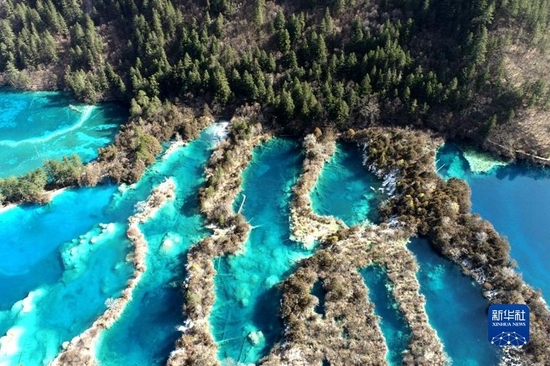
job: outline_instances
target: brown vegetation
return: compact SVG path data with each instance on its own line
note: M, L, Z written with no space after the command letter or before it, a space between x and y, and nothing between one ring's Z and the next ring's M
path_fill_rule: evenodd
M315 214L313 210L310 195L315 186L319 176L325 164L330 158L334 154L336 141L336 137L333 131L328 129L323 133L320 128L316 128L314 133L306 135L303 144L303 149L305 156L303 163L301 175L293 188L293 199L290 208L290 218L292 238L295 241L301 243L308 248L312 248L315 240L323 239L332 234L339 229L348 227L342 221L334 217L322 216Z
M256 146L270 138L269 134L263 133L261 124L254 124L252 120L242 117L237 117L232 120L230 135L228 139L222 142L212 154L205 171L206 181L205 185L199 192L201 210L206 216L208 223L215 223L223 227L227 227L235 215L232 208L233 201L241 188L241 173L247 165L252 156L252 150Z
M161 150L161 142L167 141L178 134L186 141L196 138L201 130L213 122L212 118L207 112L199 117L189 108L184 108L168 102L162 104L147 100L142 101L142 105L137 104L135 115L127 125L123 125L113 144L101 149L98 160L100 173L95 173L103 178L107 177L118 183L135 183L145 171L146 167L153 163Z
M373 128L356 133L354 139L363 147L371 170L383 178L393 174L395 190L395 194L381 209L381 218L387 222L404 222L419 235L427 237L437 251L460 266L464 272L476 280L484 289L483 293L491 303L525 303L531 308L531 340L525 348L521 349L508 350L509 354L530 365L550 363L550 313L537 292L523 282L520 275L514 270L513 262L509 256L509 245L494 229L491 224L470 212L470 192L466 183L457 179L443 180L436 174L434 161L435 149L435 142L428 134L408 130Z
M392 285L392 292L413 332L410 342L410 350L404 356L404 363L412 365L444 365L446 361L441 342L430 325L424 309L424 297L418 293L419 285L416 277L417 263L405 246L411 231L404 229L393 229L386 225L365 227L356 226L337 232L334 237L322 242L322 248L311 257L302 261L298 270L281 285L283 296L281 314L285 324L284 340L274 348L269 356L264 360L266 365L291 364L315 364L327 359L332 364L376 365L385 364L386 349L378 324L378 320L373 314L373 305L368 301L367 290L356 269L376 264L385 267ZM318 301L310 292L317 281L321 281L326 295L324 316L315 313L314 308Z
M254 117L237 117L232 120L229 140L221 142L212 154L206 169L206 184L199 192L201 210L207 218L207 222L214 231L212 236L204 239L189 250L187 257L187 277L183 285L184 303L183 312L187 319L183 335L177 340L175 348L168 361L168 365L217 365L217 346L211 334L209 318L215 298L214 291L214 277L216 272L212 264L214 258L225 255L235 254L248 238L250 225L240 213L234 212L232 205L241 188L241 175L251 159L254 147L270 138L269 134L264 133L260 124L256 122Z

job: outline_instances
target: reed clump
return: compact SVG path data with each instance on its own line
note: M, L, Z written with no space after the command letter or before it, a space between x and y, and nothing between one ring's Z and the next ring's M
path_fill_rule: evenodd
M283 341L275 346L269 355L260 362L264 365L300 364L306 365L323 363L324 359L332 364L383 364L386 351L387 351L373 306L368 300L367 288L363 284L361 277L355 268L349 266L344 257L332 255L329 250L322 249L313 256L302 261L299 269L280 285L283 296L281 304L281 315L285 325ZM310 292L317 281L321 282L325 298L324 313L319 315L314 310L320 300Z
M386 347L376 317L373 313L373 305L368 301L367 290L357 269L372 265L384 266L392 286L392 294L410 327L417 331L411 336L409 349L404 356L404 363L412 365L446 364L447 359L439 339L429 323L424 309L425 301L418 291L419 285L416 276L417 265L415 259L405 246L412 231L404 228L394 230L387 225L364 227L356 226L338 231L335 235L321 242L321 248L312 257L302 260L297 271L281 284L282 293L281 316L285 324L283 339L265 360L265 364L272 365L289 363L291 358L306 364L318 363L324 360L337 364L385 364ZM325 312L322 316L314 311L319 300L310 293L316 281L321 281L325 295Z

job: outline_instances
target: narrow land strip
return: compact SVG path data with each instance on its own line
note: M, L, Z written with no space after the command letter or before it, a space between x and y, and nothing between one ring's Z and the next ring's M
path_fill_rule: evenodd
M182 336L176 342L175 349L170 355L167 365L173 366L186 364L207 365L215 365L219 363L217 356L218 347L212 335L209 319L215 299L214 286L215 271L212 262L216 257L236 253L247 241L250 230L250 225L243 216L233 210L233 203L241 189L242 173L252 158L252 152L255 147L271 138L270 134L263 132L260 124L253 125L249 118L237 118L232 121L229 139L221 142L212 154L205 171L206 183L200 192L200 207L210 228L214 231L213 235L204 239L189 250L186 269L187 277L182 287L184 298L183 312L186 320Z
M113 301L106 311L85 331L64 345L64 349L52 363L52 366L71 365L77 366L90 365L98 365L95 356L95 349L101 332L110 327L119 319L126 307L132 300L132 294L135 288L139 283L143 273L147 270L146 263L148 244L138 225L144 223L154 216L159 209L167 202L175 198L175 183L172 179L168 179L154 189L140 211L128 219L127 237L133 243L134 251L128 259L132 261L134 266L134 273L120 297Z
M310 195L314 188L326 162L331 158L335 151L336 141L336 135L329 129L323 134L319 128L316 133L307 135L304 139L303 146L305 156L301 174L293 189L294 196L291 204L290 213L290 220L292 239L303 244L306 248L311 249L316 240L323 239L337 231L338 229L347 227L343 221L334 217L317 215L313 210Z

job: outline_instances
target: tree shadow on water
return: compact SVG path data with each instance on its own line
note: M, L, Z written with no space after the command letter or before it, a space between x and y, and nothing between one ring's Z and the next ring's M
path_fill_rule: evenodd
M263 333L265 340L264 346L259 354L262 357L267 355L272 347L281 337L283 328L283 324L279 314L279 306L281 298L281 294L275 285L258 297L252 316L252 323Z

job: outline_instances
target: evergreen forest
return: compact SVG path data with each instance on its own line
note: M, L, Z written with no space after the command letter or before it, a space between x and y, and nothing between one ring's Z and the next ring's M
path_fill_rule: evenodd
M228 118L244 107L259 112L265 125L289 134L300 136L316 127L330 126L341 131L373 125L403 125L434 130L449 138L464 139L480 145L489 133L500 125L514 122L518 113L527 108L547 111L550 106L548 73L513 83L506 66L506 51L518 47L545 55L550 44L549 29L550 0L408 0L315 0L311 1L221 0L3 0L0 6L0 82L18 88L44 88L69 90L78 98L89 103L110 100L124 102L130 110L132 127L122 129L115 144L102 150L99 159L124 165L108 172L117 181L135 181L160 150L160 144L178 132L185 136L191 133L181 122L183 108ZM48 180L46 173L41 173L38 180L61 187L70 181ZM550 64L542 55L540 62Z

